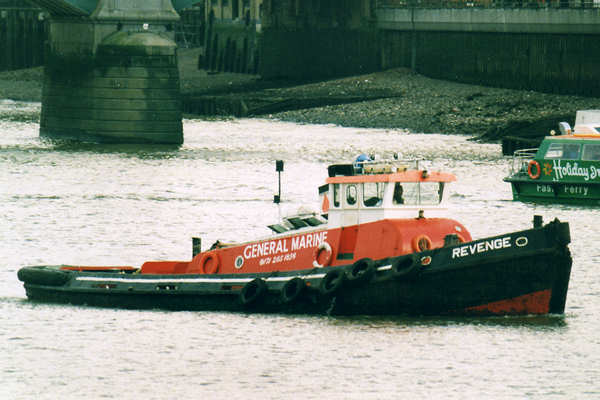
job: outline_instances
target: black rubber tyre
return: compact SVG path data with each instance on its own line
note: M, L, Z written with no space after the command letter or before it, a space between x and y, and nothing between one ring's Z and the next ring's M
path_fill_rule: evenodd
M294 277L286 282L283 287L281 291L281 296L282 302L288 304L293 302L297 300L303 293L306 288L306 283L303 279L298 277Z
M264 279L256 278L251 281L247 283L242 289L239 296L240 300L243 305L248 305L256 302L267 290L267 285Z
M372 279L375 274L376 270L376 266L373 260L369 258L362 258L354 263L351 267L347 270L346 275L349 283L356 285L368 283Z
M419 269L419 264L415 255L411 254L398 258L392 262L391 269L394 278L399 279L406 279L414 277L418 273Z
M339 269L329 271L321 281L319 289L322 294L327 295L333 294L337 292L343 285L346 279L346 275L343 270Z

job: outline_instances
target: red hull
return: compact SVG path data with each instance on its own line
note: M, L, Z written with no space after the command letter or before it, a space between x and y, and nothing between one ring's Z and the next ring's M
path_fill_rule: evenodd
M552 296L552 291L549 289L537 292L520 296L514 298L493 302L478 306L465 308L461 314L509 315L536 314L546 314L550 312L550 303Z
M273 237L265 240L233 245L214 249L198 254L190 261L154 261L144 263L141 269L142 274L222 274L261 273L275 271L290 271L310 268L318 265L323 267L345 265L366 257L377 259L397 256L430 249L443 247L445 236L449 234L456 234L458 228L460 241L470 241L472 237L463 225L450 219L426 218L386 220L335 229L306 231L284 236ZM322 243L327 243L327 248L323 248ZM420 249L425 244L428 248Z

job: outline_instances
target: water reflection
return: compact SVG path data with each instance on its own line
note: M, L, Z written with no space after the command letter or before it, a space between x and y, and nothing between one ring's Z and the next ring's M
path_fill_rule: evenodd
M363 325L375 328L395 326L402 327L458 327L463 325L499 327L528 328L534 330L545 330L551 328L566 328L568 325L565 315L527 315L529 316L475 317L460 317L456 316L442 317L437 316L433 317L382 316L334 317L329 317L330 322L336 325L341 326L347 325L350 326Z
M49 143L39 139L37 123L7 122L0 117L0 316L0 351L7 366L0 373L6 398L137 398L144 391L154 398L218 397L226 392L238 397L290 398L302 393L305 398L543 398L554 397L579 398L600 395L595 365L600 364L597 335L600 323L597 229L597 208L527 204L512 201L510 185L501 182L509 169L498 144L477 144L462 136L412 135L402 131L299 125L260 120L184 121L185 143L180 147ZM543 216L546 223L556 218L571 223L573 270L565 316L487 317L334 317L193 312L135 311L41 304L28 301L15 272L24 265L71 263L138 266L149 259L190 259L191 237L198 236L206 246L216 241L242 241L269 233L266 225L277 220L280 210L318 204L318 187L327 176L327 164L351 161L360 152L382 154L397 151L408 157L433 159L432 166L455 173L459 181L450 185L449 216L463 223L476 238L529 228L536 213ZM284 159L281 209L271 202L278 186L274 161Z

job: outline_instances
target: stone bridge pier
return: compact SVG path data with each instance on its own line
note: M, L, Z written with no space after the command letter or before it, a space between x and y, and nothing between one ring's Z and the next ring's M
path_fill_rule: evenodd
M106 143L136 143L181 144L183 140L179 79L173 26L180 18L170 0L31 0L50 13L49 41L45 70L40 127L40 137ZM188 5L184 0L174 0L182 8Z

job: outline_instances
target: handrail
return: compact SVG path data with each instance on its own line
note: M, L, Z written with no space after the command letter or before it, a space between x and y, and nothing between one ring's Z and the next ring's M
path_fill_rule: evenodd
M534 159L538 149L536 148L530 148L528 149L520 149L515 151L513 155L509 170L510 174L519 174L523 175L527 174L527 171L529 166L529 162Z
M515 151L513 157L528 158L534 158L535 155L538 149L536 148L531 148L529 149L520 149Z
M519 9L517 8L528 9L553 8L560 9L583 9L600 8L600 1L596 0L578 0L574 1L564 0L377 0L376 8L421 8L425 9L430 8L443 9L447 8L451 9L456 8L472 8Z

